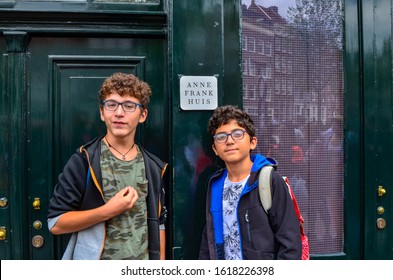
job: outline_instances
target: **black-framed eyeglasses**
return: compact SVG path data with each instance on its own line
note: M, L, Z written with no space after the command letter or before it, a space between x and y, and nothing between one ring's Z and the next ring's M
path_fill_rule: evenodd
M227 140L229 135L230 136L231 136L234 141L238 141L243 139L244 138L244 134L248 131L240 129L235 129L230 133L226 133L222 132L217 134L213 136L214 140L218 143L225 143Z
M119 105L121 105L124 111L127 112L134 112L138 106L139 107L143 108L144 106L141 104L130 101L120 102L118 102L114 100L103 100L102 103L103 106L106 110L111 111L115 111L117 110Z

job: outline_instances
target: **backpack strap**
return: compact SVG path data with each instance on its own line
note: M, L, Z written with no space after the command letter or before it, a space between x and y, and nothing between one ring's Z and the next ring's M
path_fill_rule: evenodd
M262 168L259 173L258 182L260 200L265 211L267 214L270 209L272 205L271 184L271 173L273 169L273 166L268 165L263 167Z
M283 177L286 184L288 188L291 198L293 202L294 208L297 215L299 221L301 225L305 222L304 221L304 220L300 212L300 211L296 198L290 185L289 181L287 177ZM301 230L303 231L303 227L301 226Z
M258 183L260 200L264 209L267 214L270 209L272 205L271 187L271 175L273 168L272 166L265 166L259 171ZM288 191L292 200L293 204L300 226L300 230L302 245L302 260L309 260L310 258L308 238L305 233L303 226L304 220L300 213L300 211L294 194L290 186L289 181L287 177L283 177L284 180L288 188Z

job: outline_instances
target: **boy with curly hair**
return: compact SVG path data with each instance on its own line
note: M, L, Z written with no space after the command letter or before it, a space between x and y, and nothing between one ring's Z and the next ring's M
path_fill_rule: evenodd
M226 259L230 260L253 259L301 259L302 246L299 228L299 222L294 209L293 203L284 180L276 170L272 171L272 206L267 215L259 199L258 182L258 174L264 165L278 165L274 160L259 154L251 155L251 151L257 147L257 141L253 121L247 113L234 106L228 105L216 108L208 124L208 131L213 142L212 148L216 155L225 162L225 167L212 175L209 181L206 204L206 224L203 234L200 250L199 259Z
M104 81L99 94L99 107L101 120L106 124L106 133L81 146L70 158L59 177L49 206L48 223L49 230L55 235L73 233L62 259L130 259L134 260L157 259L165 259L165 229L164 225L166 218L163 177L167 164L134 142L137 126L146 121L151 93L149 85L131 74L115 73Z

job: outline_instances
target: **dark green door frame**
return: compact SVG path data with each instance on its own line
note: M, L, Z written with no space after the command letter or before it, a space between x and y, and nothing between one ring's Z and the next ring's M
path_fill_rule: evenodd
M207 137L207 122L212 112L211 110L187 111L180 110L179 85L180 76L216 76L218 80L218 105L229 104L236 104L242 107L241 59L240 34L240 1L213 0L209 1L199 0L188 1L180 0L173 0L170 9L172 15L170 19L169 53L172 106L171 127L171 145L173 157L172 165L174 169L173 180L172 206L173 216L171 238L173 259L194 259L198 258L198 253L205 212L204 206L207 175L212 171L208 168L200 172L198 163L204 158L210 157L213 162L215 157L210 155L211 144Z
M360 1L354 0L345 0L344 3L344 62L344 116L344 137L345 149L344 166L345 170L344 175L344 215L345 219L344 228L344 247L343 258L350 259L363 259L364 221L364 177L361 175L364 174L364 153L361 146L363 142L363 104L364 92L362 86L361 75L362 63L361 44L360 11Z
M4 85L2 89L3 93L1 98L2 102L1 135L2 167L1 174L1 188L2 192L0 196L7 201L7 205L1 208L2 216L0 226L4 227L7 239L0 242L4 242L4 248L10 259L25 259L29 257L25 249L28 245L26 237L30 234L25 231L21 231L28 222L27 216L25 215L29 202L26 193L26 160L25 162L27 147L26 143L27 103L27 65L28 61L26 51L28 43L28 37L26 32L10 31L3 34L7 47L7 53L2 57L3 65L2 69Z
M392 240L392 225L393 211L391 159L393 155L392 84L392 33L391 0L368 0L364 1L352 0L345 0L344 39L344 73L345 137L345 233L344 256L348 259L393 259ZM386 227L382 229L377 228L377 221L380 217L388 222ZM383 196L378 196L378 189L379 185L387 189L387 194ZM377 213L379 205L383 207L385 212L381 214Z
M393 184L392 169L393 147L393 126L392 47L392 4L390 0L371 0L362 2L361 11L362 15L363 45L363 56L364 110L364 208L365 225L364 230L364 259L393 259ZM386 190L386 195L378 191L379 187Z

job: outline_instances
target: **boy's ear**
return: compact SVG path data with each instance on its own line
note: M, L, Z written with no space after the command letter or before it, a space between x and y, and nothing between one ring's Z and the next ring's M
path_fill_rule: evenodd
M102 107L99 108L100 116L101 119L104 123L105 121L103 109Z
M217 152L214 144L212 144L212 148L216 156L218 156L218 153Z
M148 113L148 111L149 110L145 109L141 112L141 114L139 118L139 123L142 123L146 121Z
M258 137L254 136L251 138L250 149L250 150L254 150L257 146L257 138Z

